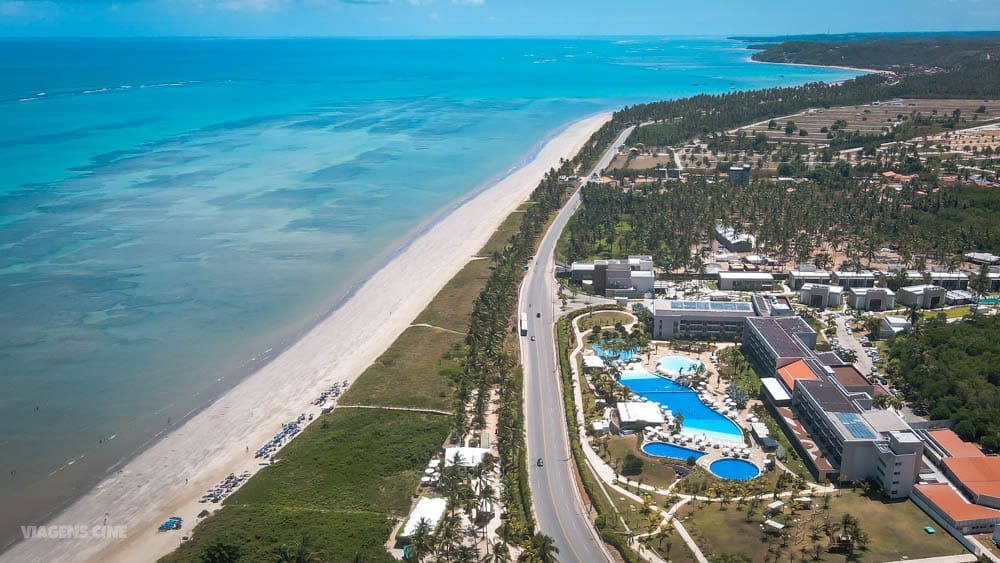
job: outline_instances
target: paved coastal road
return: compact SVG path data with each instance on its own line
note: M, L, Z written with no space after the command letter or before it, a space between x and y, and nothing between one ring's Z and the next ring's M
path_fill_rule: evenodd
M552 330L557 306L553 251L556 242L580 201L578 190L560 212L543 239L535 259L528 271L520 291L520 310L528 314L528 337L521 337L521 348L524 371L527 447L530 487L539 531L552 537L559 551L558 560L586 562L610 561L611 557L589 520L575 478L570 452L561 386L557 372L556 347ZM608 166L615 153L615 148L623 143L634 128L630 127L623 132L594 168L596 172ZM543 460L542 468L536 464L539 458Z

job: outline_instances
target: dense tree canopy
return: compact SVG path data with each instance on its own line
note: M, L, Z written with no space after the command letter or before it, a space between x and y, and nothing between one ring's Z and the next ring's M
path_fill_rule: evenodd
M1000 253L1000 224L994 219L1000 211L1000 192L974 186L952 186L926 195L918 184L896 191L873 186L868 180L851 176L850 166L842 165L816 169L809 180L798 184L794 190L766 181L740 186L726 181L710 182L704 177L690 177L686 182L670 181L638 185L627 191L609 184L590 184L582 190L582 205L567 228L561 248L567 260L620 257L629 254L651 254L660 266L672 269L691 265L695 270L700 257L692 255L692 249L712 235L712 230L719 221L755 234L758 248L786 261L806 261L822 242L831 245L850 261L864 266L882 246L896 247L904 258L923 256L945 264L971 249L986 249Z
M953 68L972 61L984 59L987 54L1000 55L1000 34L985 35L945 35L913 36L897 35L847 38L837 41L822 41L796 40L775 44L753 46L765 49L753 56L755 60L767 62L837 65L881 69L895 69L911 67L934 67Z
M926 409L934 419L954 418L957 422L956 431L965 439L979 441L985 446L995 448L1000 430L1000 338L1000 318L993 316L982 316L966 322L948 323L937 321L922 327L913 334L899 336L890 344L887 355L889 374L908 400Z

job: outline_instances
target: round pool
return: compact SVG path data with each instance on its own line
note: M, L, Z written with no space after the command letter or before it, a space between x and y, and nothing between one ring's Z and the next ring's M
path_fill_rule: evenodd
M732 480L748 480L758 476L760 472L756 465L748 461L740 459L722 459L712 463L709 468L712 473L722 478Z
M706 454L696 450L662 442L648 442L641 447L642 451L647 454L656 457L664 457L682 460L686 460L690 458L698 459Z
M692 374L705 365L700 362L681 356L673 355L661 357L657 364L657 368L663 373L670 376L677 376L685 374Z

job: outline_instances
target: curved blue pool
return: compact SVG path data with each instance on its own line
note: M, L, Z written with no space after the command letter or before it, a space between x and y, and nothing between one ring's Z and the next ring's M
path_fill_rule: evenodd
M603 359L616 359L622 361L626 361L630 359L638 353L638 347L619 351L612 350L608 345L613 342L621 343L625 341L617 340L619 341L602 341L593 345L593 350Z
M756 477L761 473L756 465L748 461L740 459L722 459L711 463L709 468L712 473L722 478L732 480L748 480Z
M657 457L664 457L685 460L692 458L697 459L705 455L703 452L663 442L647 442L640 448L646 454Z
M671 410L675 416L679 414L683 414L682 434L737 443L744 443L743 433L734 422L702 403L696 392L689 388L678 384L666 378L644 371L625 371L620 375L619 383L638 395L654 402L660 403L662 408Z
M705 367L702 362L694 360L681 356L673 355L662 357L658 362L657 367L662 370L667 374L673 376L687 374L691 374L697 371L699 367Z

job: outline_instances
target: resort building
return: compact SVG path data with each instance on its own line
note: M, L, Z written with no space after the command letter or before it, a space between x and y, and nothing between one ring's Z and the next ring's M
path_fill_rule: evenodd
M876 275L873 271L866 270L855 272L837 270L832 273L831 282L844 288L862 288L866 287L870 288L875 286Z
M800 293L799 298L799 303L820 309L824 309L828 307L839 307L842 303L843 294L844 288L837 285L829 285L813 283L805 283L799 289Z
M637 255L622 259L599 260L592 262L574 262L570 268L571 282L590 288L595 294L610 297L640 297L653 293L655 280L652 257L647 255Z
M946 292L945 303L949 306L965 305L973 302L975 298L973 294L968 291L962 290L955 290Z
M855 481L871 479L879 483L889 498L907 498L917 480L923 455L923 442L894 411L872 409L872 396L867 393L853 393L847 390L833 377L823 379L798 381L793 392L792 409L831 465L837 478L843 481Z
M457 464L466 467L474 467L480 464L486 454L490 453L489 448L461 447L445 448L445 467Z
M998 529L997 525L1000 521L1000 511L971 503L950 485L945 483L916 484L911 499L941 525L954 535L963 536L967 535L994 532Z
M920 309L932 309L939 308L945 305L946 296L948 292L945 288L935 285L926 284L900 288L898 294L898 299L901 304Z
M911 323L904 317L894 316L887 315L881 319L878 334L880 339L885 339L900 333L909 331L912 327Z
M764 399L765 403L780 407L790 406L792 398L791 394L787 390L776 378L761 378L761 394Z
M968 288L969 282L969 276L963 272L955 271L938 272L932 271L922 272L915 270L905 270L904 283L899 285L920 285L924 284L935 285L950 290L964 290ZM901 269L890 269L882 276L889 280L897 280Z
M904 420L893 411L872 408L877 387L852 365L847 365L834 355L815 353L817 333L800 317L754 317L747 319L742 349L762 376L761 394L766 406L774 411L775 417L787 432L793 445L819 481L827 478L848 481L871 479L880 484L890 498L906 498L917 480L923 454L923 443Z
M742 339L745 318L757 315L750 302L695 301L669 300L655 300L649 308L653 318L652 325L652 337L657 340L684 339L719 341L738 341Z
M731 252L748 252L753 249L755 242L755 236L738 232L734 229L720 224L715 227L715 237L718 242Z
M980 455L972 457L949 457L942 460L943 468L948 476L956 483L972 502L993 508L1000 509L1000 457L987 457L980 452Z
M988 290L990 292L996 292L1000 291L1000 272L990 272L987 274Z
M985 252L971 252L964 255L966 260L972 264L983 265L1000 265L1000 256Z
M887 288L861 287L850 287L847 293L847 305L857 310L870 311L880 311L895 308L895 292Z
M641 430L647 426L655 426L664 424L665 420L662 412L658 406L651 402L631 401L617 402L616 408L611 420L611 430L616 433Z
M733 185L745 185L749 183L751 176L751 164L742 164L744 165L731 166L729 170L729 177Z
M816 344L817 334L804 320L797 316L789 317L755 317L747 318L742 341L744 353L757 367L762 377L776 377L778 369L801 359L813 358L813 350Z
M963 273L956 271L951 271L947 272L925 272L924 279L929 283L941 287L948 290L964 290L968 288L969 282L969 276Z
M794 314L791 304L786 297L779 295L767 295L760 294L752 296L751 301L754 309L758 316L771 316L775 317L790 316Z
M793 269L789 272L788 279L788 284L791 289L795 291L801 290L805 284L817 284L828 285L831 281L831 275L828 271L819 269L811 265L800 265L797 269Z
M928 457L938 464L951 483L920 484L915 488L914 501L923 508L957 537L962 535L994 532L1000 522L1000 488L1000 458L987 456L975 445L964 441L949 428L925 431Z
M773 275L769 273L749 272L719 272L719 289L725 291L770 291L773 287L774 283L774 279Z

